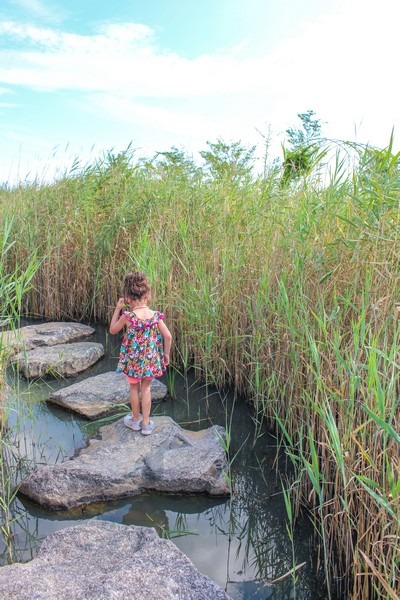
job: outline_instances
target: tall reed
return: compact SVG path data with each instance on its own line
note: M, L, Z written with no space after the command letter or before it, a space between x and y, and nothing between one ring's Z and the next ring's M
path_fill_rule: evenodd
M14 425L9 427L9 417L12 411L16 412L16 407L12 405L6 380L6 369L10 351L8 336L4 332L18 328L23 296L29 288L32 279L38 267L35 252L26 260L20 263L14 262L11 269L8 261L10 253L14 250L15 240L11 237L12 221L6 220L0 233L0 371L0 533L8 552L9 561L13 561L13 532L12 527L15 517L12 507L16 492L15 485L19 458L17 449L13 442L18 428L18 417L14 421Z
M26 185L0 191L0 218L3 225L12 221L11 234L18 241L6 256L9 270L36 254L42 263L34 278L32 291L23 298L23 311L28 314L57 319L108 320L118 297L123 273L134 268L145 269L151 278L155 303L165 310L175 341L174 362L186 368L193 364L200 374L223 389L230 386L254 404L255 418L275 428L294 463L293 517L303 510L311 511L319 538L328 583L335 581L340 592L352 598L397 597L399 584L399 329L395 309L400 297L399 211L400 167L391 142L384 150L343 145L357 155L353 165L338 153L328 177L321 180L317 172L291 186L282 186L279 169L267 169L262 177L226 168L210 173L179 152L167 153L153 161L137 159L129 150L116 156L109 154L79 171L72 172L51 185Z

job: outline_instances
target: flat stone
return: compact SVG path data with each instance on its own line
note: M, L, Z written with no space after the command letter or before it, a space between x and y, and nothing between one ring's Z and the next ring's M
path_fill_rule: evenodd
M18 492L48 509L61 510L92 503L132 496L151 491L180 494L204 493L213 496L227 496L231 492L225 475L228 470L227 458L221 443L226 431L218 425L198 432L185 431L168 416L154 417L155 429L151 435L144 436L125 427L122 419L101 428L96 436L88 439L88 445L74 456L54 465L48 465L38 469L21 481Z
M102 344L93 342L78 342L69 344L58 344L54 346L37 348L26 352L22 352L12 359L12 361L27 379L48 376L73 376L80 372L85 370L98 361L104 354L104 349Z
M8 346L11 354L24 350L27 351L44 346L50 346L79 340L88 337L96 331L91 327L83 324L72 322L47 322L49 323L36 324L27 326L11 331L6 331L2 333L2 339Z
M170 540L160 539L153 528L122 525L108 521L92 520L87 523L67 528L52 534L44 540L36 558L28 563L5 566L0 569L0 598L17 600L204 600L229 600L229 596L212 580L198 571L189 559Z
M47 399L48 402L73 411L89 419L96 419L114 413L118 405L126 405L130 403L129 393L129 386L124 375L113 371L112 371L94 376L54 392ZM168 395L167 387L161 382L155 379L151 383L151 397L153 402L161 401Z

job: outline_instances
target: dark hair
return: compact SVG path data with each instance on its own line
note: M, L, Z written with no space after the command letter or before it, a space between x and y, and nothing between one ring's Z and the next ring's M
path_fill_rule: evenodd
M150 294L150 285L147 278L146 274L142 272L134 272L126 275L123 282L123 294L125 298L129 298L131 300L136 300Z

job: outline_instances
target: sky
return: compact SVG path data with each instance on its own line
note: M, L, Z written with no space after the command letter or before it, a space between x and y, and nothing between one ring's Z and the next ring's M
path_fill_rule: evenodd
M400 122L400 83L398 61L399 0L203 0L113 0L0 0L0 184L14 185L18 181L51 180L68 171L77 158L82 166L111 151L117 153L131 146L137 157L150 157L176 146L199 160L199 152L218 139L230 144L239 141L246 147L256 145L260 158L269 139L269 160L281 155L287 127L301 125L297 115L311 109L321 121L323 135L331 139L350 140L386 148L393 128L396 150Z

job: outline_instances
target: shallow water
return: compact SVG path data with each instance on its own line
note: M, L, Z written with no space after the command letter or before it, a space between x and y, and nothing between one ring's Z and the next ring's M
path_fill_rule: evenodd
M293 546L286 531L287 516L281 491L280 477L284 478L287 466L283 456L278 459L275 440L263 429L257 432L248 406L231 395L222 396L211 387L202 385L191 376L175 376L173 385L175 398L153 405L153 415L168 415L185 428L196 430L215 424L229 426L232 438L231 446L233 493L232 499L217 499L204 496L179 496L147 494L111 502L95 504L69 511L46 511L26 499L16 499L12 514L18 518L12 523L14 560L24 562L34 558L42 540L54 531L95 518L131 525L154 526L161 536L170 538L191 560L197 568L223 587L233 600L252 599L321 599L325 597L321 584L316 580L312 556L311 526L307 523L297 524ZM107 356L83 374L66 380L43 380L30 384L10 372L9 381L12 387L15 409L9 416L10 425L19 423L19 453L27 457L23 467L57 462L70 455L85 444L85 437L95 434L101 423L91 423L64 410L48 405L45 401L52 391L99 373L115 369L119 343L118 336L110 336L104 327L96 325L96 333L92 340L103 342ZM272 582L303 562L304 566L298 569L296 585L290 575L278 583ZM1 565L9 561L7 549L1 541L0 552Z

